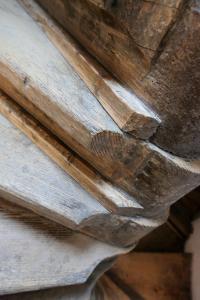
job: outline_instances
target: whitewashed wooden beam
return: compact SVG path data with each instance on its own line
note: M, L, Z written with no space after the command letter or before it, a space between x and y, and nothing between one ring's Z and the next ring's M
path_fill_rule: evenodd
M37 0L56 21L79 41L98 61L123 82L131 87L159 116L162 121L153 137L152 141L161 148L175 155L191 159L200 158L200 136L199 85L200 77L199 73L200 23L200 1L166 0L115 0L111 1L85 0L57 0L53 2L49 0ZM93 4L101 4L101 7Z
M45 33L15 0L10 2L2 0L0 24L0 37L3 42L0 48L0 63L1 67L0 78L0 86L13 98L34 115L45 125L57 135L68 145L88 161L105 176L133 195L145 209L151 210L153 216L166 207L200 184L200 174L199 161L188 161L172 155L162 150L150 143L146 143L122 133L84 83L54 45L50 41Z
M161 121L157 115L141 100L132 92L126 87L118 81L110 74L77 43L68 33L63 31L61 27L56 23L53 20L35 1L19 0L28 12L43 29L49 38L60 51L66 59L77 72L87 85L91 91L96 97L117 124L123 131L128 132L141 139L148 139L154 134ZM103 4L101 0L97 3Z
M0 252L0 295L16 293L63 286L81 284L85 283L101 262L108 260L128 250L107 245L103 243L79 233L74 232L62 226L41 217L25 209L0 199L0 239L1 243Z
M42 150L65 171L75 179L86 190L101 203L105 208L114 213L129 216L133 216L139 213L142 215L148 215L148 211L145 211L143 207L138 203L134 197L113 185L87 164L84 161L68 148L63 146L61 142L47 130L29 114L10 98L0 92L0 113L3 115L26 135Z
M40 151L38 147L34 144L19 130L15 127L6 119L0 114L0 167L1 171L0 176L0 195L9 200L30 209L39 214L73 229L78 230L93 236L99 239L116 245L125 246L133 244L148 232L152 230L164 222L167 214L162 215L157 218L149 218L136 215L132 217L121 216L112 213L105 208L66 173Z

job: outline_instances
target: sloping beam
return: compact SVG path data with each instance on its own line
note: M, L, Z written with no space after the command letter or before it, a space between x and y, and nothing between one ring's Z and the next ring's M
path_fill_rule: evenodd
M163 223L167 215L165 214L157 218L146 218L141 216L135 215L135 217L125 217L111 213L106 209L93 197L88 193L66 173L64 172L44 154L20 131L0 114L0 167L1 171L0 176L0 195L8 200L32 210L37 213L72 229L81 231L96 238L116 245L125 246L131 245L147 233ZM32 129L31 133L33 137L35 126L31 127L33 123L30 121L26 123ZM13 114L15 120L22 121L25 119L16 118L20 115ZM8 112L12 113L11 106L8 106ZM54 150L51 143L47 145ZM21 116L23 115L23 111L19 111ZM36 135L38 139L42 137Z
M199 135L200 125L199 96L200 92L199 85L200 77L199 73L200 63L199 57L200 39L200 6L199 1L159 1L143 1L133 0L113 1L116 5L102 9L86 0L57 0L53 2L49 0L37 0L41 5L94 56L108 69L123 82L131 87L137 95L147 103L158 115L162 122L155 133L153 140L160 148L176 155L192 159L200 157L200 139Z
M125 251L120 248L113 247L73 231L55 223L42 218L27 210L9 203L1 199L0 204L0 238L1 242L0 253L0 295L43 289L53 287L58 287L85 283L91 274L102 261L107 260Z
M70 175L78 182L101 203L110 211L114 213L130 216L134 216L138 213L143 214L147 213L141 205L137 202L135 198L116 187L106 180L98 173L94 169L90 167L74 153L69 149L63 146L53 135L40 125L35 119L12 100L4 94L0 92L0 113L4 115L7 119L23 132L36 144L53 160L65 171Z
M141 139L149 139L155 132L160 123L158 116L146 106L144 102L138 98L138 97L122 84L121 84L111 75L76 42L68 33L63 31L61 27L52 20L38 4L34 1L21 0L20 2L34 19L43 29L49 38L60 51L62 54L77 72L113 119L122 130L128 132Z
M133 195L142 207L152 211L152 216L159 213L175 201L198 185L200 181L200 174L199 161L187 161L169 154L150 143L143 142L122 133L74 71L41 29L19 4L13 5L9 2L2 0L0 26L2 43L0 49L0 62L1 66L0 79L0 86L13 98L34 115L74 150L87 160L105 176ZM9 23L9 36L7 32L7 19L13 21Z

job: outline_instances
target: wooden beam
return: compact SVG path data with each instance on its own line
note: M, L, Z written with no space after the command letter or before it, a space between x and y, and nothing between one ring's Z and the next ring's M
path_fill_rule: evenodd
M28 136L42 150L65 171L71 176L105 207L110 211L114 213L130 216L133 216L138 213L145 214L144 208L130 195L119 189L106 180L99 174L69 149L65 147L49 132L45 129L30 115L12 100L4 94L0 92L0 113L4 115L7 119Z
M9 2L2 0L4 4L1 8L0 29L1 38L5 41L0 46L0 62L1 66L0 79L0 86L14 99L37 118L82 157L95 167L98 171L135 197L141 206L148 210L152 215L159 214L172 203L200 184L200 169L198 160L192 162L173 156L150 143L146 143L122 133L71 67L51 42L43 31L16 1L15 7ZM6 33L8 17L12 21L9 25L11 35Z
M143 299L153 300L157 299L162 300L169 300L167 299L175 300L179 299L184 300L188 300L190 297L190 273L191 255L179 253L133 253L120 257L110 272L112 278L122 286L130 291L132 290L133 294L136 293Z
M44 10L39 7L34 1L21 0L20 2L34 19L43 29L50 39L66 59L77 72L113 119L123 131L129 132L138 138L147 139L153 135L160 122L159 117L145 105L146 104L127 88L121 84L111 75L76 42L68 33L63 31L61 27L52 20Z
M1 242L0 255L0 295L9 294L27 291L31 291L48 288L80 284L85 283L91 274L100 263L124 252L121 248L113 247L90 238L86 236L72 231L62 226L49 221L38 216L33 213L22 208L9 203L1 199L0 204L0 238Z
M70 228L83 232L103 241L120 246L128 246L133 244L148 232L152 230L165 221L166 214L153 218L146 218L142 216L135 215L135 217L125 217L111 213L106 209L93 197L89 194L66 173L65 173L38 149L28 138L0 114L0 132L1 136L0 145L0 167L1 171L0 178L0 195L8 200L30 209L39 214ZM54 150L52 143L48 144L45 139L43 145L48 145L49 149ZM34 130L28 132L34 137L40 139L40 135L35 135ZM32 124L30 119L28 123L30 130ZM17 116L13 114L16 120L20 121ZM42 127L39 131L43 132Z
M173 1L177 3L177 8L164 5L149 1L126 0L122 1L91 1L83 0L70 1L56 0L56 9L53 10L52 2L48 0L39 0L38 2L69 31L87 48L90 53L98 58L98 60L115 74L129 82L135 77L141 78L149 69L154 56L163 38L173 22L177 15L178 9L183 1ZM95 21L91 17L95 15Z
M143 0L137 1L139 0L108 0L102 1L98 4L98 0L88 0L97 6L102 8L105 12L113 17L120 25L125 27L130 40L133 39L137 45L137 46L142 52L142 48L148 49L154 51L154 52L158 51L163 38L174 22L182 5L185 2L182 0L157 1L152 0L148 1ZM88 1L86 0L86 6Z
M0 62L1 68L0 79L0 87L23 106L37 117L43 123L49 122L47 127L55 131L71 148L84 157L102 173L106 176L112 179L118 176L118 181L123 183L124 179L124 172L131 173L135 172L144 162L143 157L130 155L130 148L137 150L137 141L122 133L84 83L54 45L49 40L43 31L15 0L15 4L3 0L1 8L1 39L5 41L0 46ZM6 31L8 18L10 20L9 27L12 34L8 35ZM24 30L20 30L23 26Z
M50 0L37 0L42 6L94 56L108 69L123 82L132 88L139 98L143 99L158 115L162 122L152 140L162 149L179 156L192 159L200 157L200 145L199 130L200 126L199 97L199 72L200 24L200 8L199 1L143 1L133 0L115 1L116 5L103 9L85 0L66 1L58 0L54 3Z

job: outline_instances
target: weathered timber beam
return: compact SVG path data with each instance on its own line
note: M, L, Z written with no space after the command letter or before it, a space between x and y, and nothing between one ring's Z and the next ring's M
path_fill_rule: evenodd
M156 1L152 0L148 1L134 0L114 0L102 1L98 4L98 0L88 0L90 2L104 9L106 14L107 13L115 18L113 19L127 29L127 35L134 40L139 49L145 48L156 52L159 48L161 42L166 33L172 25L176 18L178 13L184 2L184 0L179 0L165 1ZM87 6L87 0L85 2Z
M113 259L116 255L123 254L125 250L102 243L81 234L71 231L71 230L42 218L29 211L1 199L0 204L0 238L1 242L0 253L0 295L31 291L48 288L67 286L85 283L98 266L105 261Z
M130 216L134 216L138 213L145 214L144 208L138 203L135 198L116 187L106 180L97 172L88 165L69 149L65 147L49 132L40 125L31 115L26 112L17 104L11 99L4 94L0 92L0 113L4 116L23 132L36 144L54 161L65 171L70 175L94 197L107 209L112 212L118 214Z
M1 67L0 78L0 85L9 95L30 112L43 124L51 130L82 157L88 161L104 175L124 189L130 192L144 208L157 210L165 208L198 185L200 181L200 174L199 161L187 161L169 154L150 143L143 142L121 132L96 99L90 92L68 63L50 41L42 30L16 1L16 6L10 6L10 2L4 1L4 11L1 7L0 32L3 42L0 48L0 63ZM12 21L9 28L10 35L6 35L7 21L9 17ZM13 9L16 14L10 14ZM5 7L10 8L5 11Z
M98 58L107 68L113 70L117 73L122 71L124 74L133 76L133 74L141 77L149 68L161 41L176 17L178 9L170 7L149 1L126 0L120 1L101 1L100 5L94 5L94 1L81 0L69 1L57 0L55 4L48 0L39 0L38 2L50 12L54 17L80 40L92 54ZM181 5L182 1L179 1L178 8ZM91 17L95 15L95 20Z
M164 149L183 157L196 158L200 158L200 111L199 107L200 99L200 87L199 83L200 79L200 57L199 53L200 43L200 1L185 1L188 5L177 22L166 41L165 46L160 56L150 72L145 77L142 82L142 88L149 95L145 98L159 114L163 121L152 141Z
M128 132L141 139L147 139L153 135L160 123L159 117L145 105L146 104L130 91L130 90L120 83L112 76L94 59L66 32L46 14L44 10L34 1L20 0L20 1L28 12L43 29L49 38L60 51L62 54L77 72L110 115L117 124L123 131Z
M116 176L123 182L124 173L128 168L134 173L144 161L142 156L134 155L130 155L130 148L134 148L136 153L137 141L123 134L106 112L98 101L53 44L49 40L43 31L16 1L13 3L2 0L0 26L1 30L0 38L4 41L1 45L0 50L0 87L14 99L18 101L24 107L35 115L42 123L46 123L47 117L50 121L47 127L51 129L65 141L71 148L77 152L103 173L107 177L112 178ZM7 34L7 27L8 19L10 19L9 28L10 35ZM39 113L35 107L39 109Z
M145 100L148 105L158 114L162 121L154 137L153 142L163 149L182 157L195 158L200 158L200 143L199 130L200 126L199 97L199 73L200 63L199 59L200 23L200 9L198 1L120 1L116 1L117 5L106 11L91 3L79 0L73 1L57 0L55 4L48 0L37 0L41 5L66 29L76 37L85 47L94 56L106 67L122 81L129 85L139 97ZM143 46L158 45L157 51L149 55L131 44L130 30L132 30L132 40L138 38L138 42L144 42ZM130 22L129 34L121 29L118 23L118 18L122 18L122 22ZM144 62L144 57L150 57L149 62ZM146 23L148 16L152 22ZM140 12L135 17L135 10ZM132 22L136 22L136 26L132 26ZM161 16L163 10L165 18ZM145 47L143 51L149 51Z
M151 218L146 218L142 216L135 215L135 217L125 217L114 214L105 209L99 202L88 193L66 173L65 173L47 157L21 132L16 128L6 119L0 114L0 167L1 171L0 176L0 195L10 201L27 208L39 214L65 226L82 232L101 240L120 246L128 246L133 244L146 234L164 222L167 216L164 212L161 216ZM34 126L28 135L32 134L32 139L42 139L39 134L35 135ZM42 140L46 147L52 150L57 151L48 142ZM30 119L29 124L29 131L32 124ZM65 164L69 163L66 155ZM20 120L16 114L15 119ZM63 161L65 157L61 156ZM14 121L14 114L12 119Z

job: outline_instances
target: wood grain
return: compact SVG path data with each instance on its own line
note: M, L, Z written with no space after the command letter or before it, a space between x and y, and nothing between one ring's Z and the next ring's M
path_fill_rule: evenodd
M121 84L112 76L75 41L68 33L63 31L61 27L57 24L33 1L21 0L20 3L22 3L28 12L43 29L50 39L60 51L62 54L77 72L113 119L123 131L129 132L138 138L147 139L153 135L160 122L160 121L156 114L148 108L142 100L141 100L125 86Z
M62 145L53 135L42 127L32 116L27 113L11 99L4 94L0 92L0 112L18 128L28 136L42 150L65 171L71 176L99 201L108 210L117 214L132 216L138 213L145 214L144 208L130 195L119 189L106 180L99 174L85 163L75 154L67 148Z
M199 58L200 24L200 10L199 1L162 1L158 0L146 1L133 0L115 1L116 5L103 9L87 1L68 1L58 0L53 2L48 0L37 0L41 5L68 31L110 71L114 74L123 82L131 87L137 95L147 103L157 114L161 120L161 124L156 132L152 141L164 150L179 156L192 159L200 157L200 149L199 130L200 126L199 97L199 74L200 62ZM146 48L142 49L134 45L130 41L135 41ZM150 53L147 47L152 47ZM139 53L135 50L140 49Z
M134 40L138 47L152 50L156 52L158 49L163 38L177 17L177 13L184 1L180 0L165 1L155 1L127 0L105 1L99 5L98 5L98 1L93 0L89 0L102 8L107 12L113 16L117 21L127 29L127 35Z
M33 109L33 105L37 107L40 111L48 117L53 128L57 135L62 135L62 139L75 151L85 158L101 172L106 176L113 179L117 176L119 181L123 182L124 172L135 170L143 163L143 157L130 155L130 148L137 149L137 141L122 133L84 83L54 45L49 40L44 32L15 0L9 2L2 0L1 9L1 19L0 29L2 42L0 49L0 58L1 74L0 87L18 102L22 101L19 95L25 97L24 105L26 109L37 115L42 123L46 122L46 118L38 114L38 110ZM8 29L8 19L10 20ZM63 133L60 133L60 128Z
M199 54L200 42L200 1L186 1L186 5L185 9L167 41L164 50L149 74L143 79L143 88L148 94L147 102L150 102L163 121L152 141L160 147L182 157L195 158L200 158L200 137L199 133L200 125L199 97L200 93L200 75L199 71L200 67L200 58Z
M140 296L138 299L144 299L153 300L157 299L162 300L178 300L176 299L186 300L190 299L190 274L191 256L187 254L177 253L134 253L134 252L119 258L111 270L111 275L118 283L132 291Z
M53 287L58 287L76 284L81 284L87 281L91 274L100 263L124 252L121 248L113 247L90 238L86 236L72 231L62 226L44 219L25 209L9 203L1 199L0 204L0 238L2 242L0 250L0 295L25 291L30 291Z
M150 143L146 143L122 133L92 94L41 29L17 2L15 6L8 2L2 0L6 9L1 8L1 15L0 24L2 29L0 32L4 41L0 48L0 62L1 60L0 84L7 93L37 118L82 157L91 163L98 171L135 197L141 206L149 210L153 217L158 214L172 203L200 184L200 175L199 160L189 161L171 155ZM9 30L12 34L7 34L7 21L10 17ZM12 55L13 50L15 55Z
M90 1L83 0L70 1L56 0L54 6L50 0L39 0L38 2L70 32L80 41L90 53L94 56L105 66L125 82L131 82L136 77L142 78L149 68L157 50L163 38L176 17L180 5L182 1L175 1L178 5L177 9L173 7L163 5L150 1L127 0L123 1ZM93 15L96 16L94 21Z
M32 210L37 213L72 229L81 231L103 241L120 246L128 246L133 244L146 234L164 222L166 218L166 213L154 218L146 218L142 216L127 217L114 214L105 209L98 201L89 194L66 173L56 165L33 144L28 138L0 114L0 132L1 136L0 145L0 167L1 171L0 178L0 195L8 200ZM27 123L31 126L31 122Z

